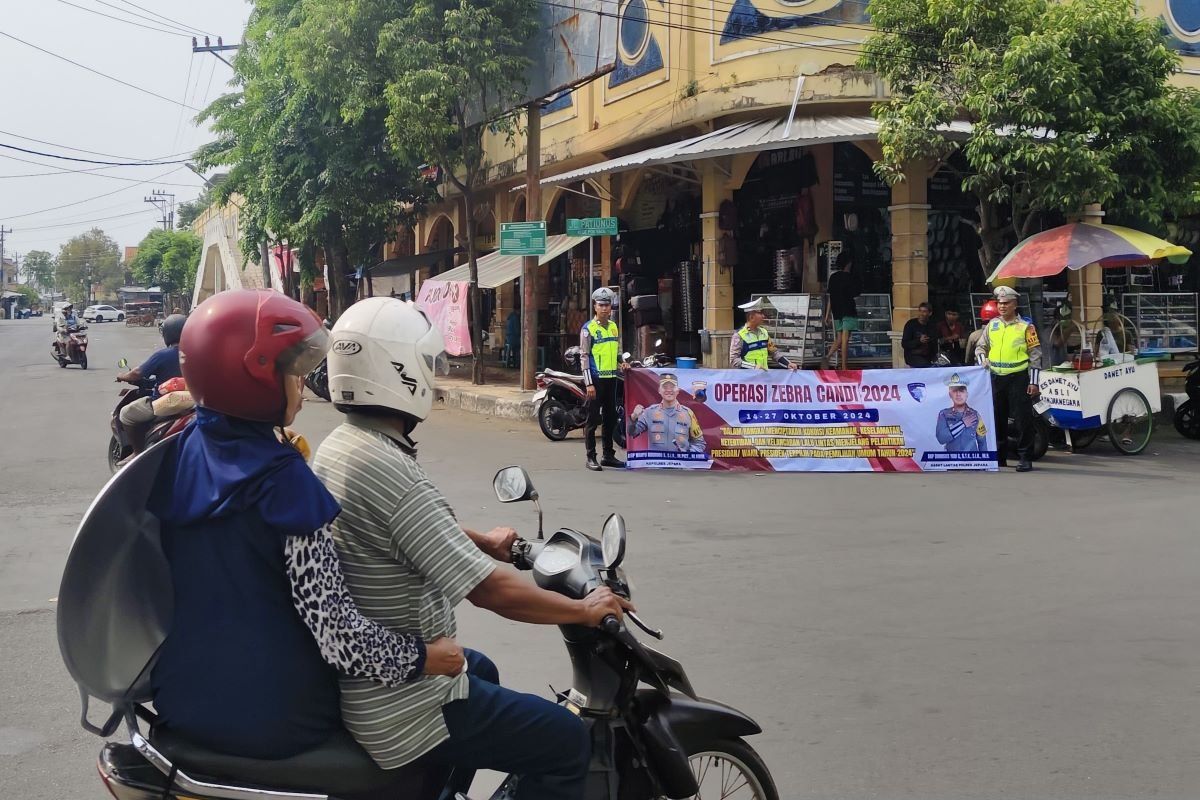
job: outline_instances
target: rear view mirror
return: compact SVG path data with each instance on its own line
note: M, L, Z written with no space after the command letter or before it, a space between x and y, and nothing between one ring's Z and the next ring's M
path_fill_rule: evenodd
M124 370L129 370L129 363L127 358L121 358L117 363L117 368Z
M518 466L509 466L498 471L493 482L495 493L499 501L503 503L517 502L527 500L537 500L537 493L533 486L530 478L524 469Z
M620 515L614 513L609 516L603 527L601 541L603 557L606 569L614 569L620 565L625 555L626 537L626 532L624 520Z

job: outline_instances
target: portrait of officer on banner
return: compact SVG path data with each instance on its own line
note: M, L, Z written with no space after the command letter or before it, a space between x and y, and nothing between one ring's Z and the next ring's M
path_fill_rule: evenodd
M956 371L947 381L948 392L952 405L939 411L936 428L936 437L948 453L982 452L987 450L987 431L986 426L980 414L967 404L968 396L968 386Z
M640 405L635 406L631 413L628 434L631 439L644 433L648 434L648 450L662 452L678 452L705 453L706 448L702 429L694 413L678 401L678 377L673 373L666 372L659 375L659 390L661 402L646 408Z

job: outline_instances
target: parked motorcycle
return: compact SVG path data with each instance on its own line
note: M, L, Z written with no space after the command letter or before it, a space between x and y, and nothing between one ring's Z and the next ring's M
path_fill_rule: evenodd
M66 339L65 343L59 341L57 335L52 345L52 357L63 369L70 364L78 364L85 371L88 367L87 354L88 338L86 325L79 324L68 326L66 333Z
M1186 378L1185 389L1188 399L1176 408L1174 416L1174 424L1178 432L1185 437L1196 440L1200 440L1200 357L1184 367Z
M572 431L586 426L588 414L586 390L581 370L577 373L548 369L536 374L537 389L533 401L540 429L550 441L562 441ZM617 406L618 423L614 431L614 443L622 449L626 446L623 378L618 373ZM581 350L576 346L564 351L564 361L579 370Z
M65 665L81 690L84 728L107 739L124 723L127 740L106 742L98 758L98 774L116 800L322 800L367 793L395 783L396 776L380 769L349 736L339 737L315 751L275 761L226 756L185 740L155 725L156 717L147 705L152 696L146 665L169 630L172 582L143 505L170 444L165 442L136 460L95 499L73 541L59 593L58 638ZM761 733L761 727L741 711L698 696L681 663L642 644L631 625L659 640L663 635L632 613L623 622L610 615L599 628L559 626L572 664L573 687L556 695L559 702L580 717L590 733L592 751L585 800L722 797L779 800L768 766L744 737ZM599 539L565 527L544 538L540 505L537 541L518 540L512 549L515 566L531 571L538 586L577 599L604 585L626 598L632 593L623 566L627 531L620 515L609 515ZM493 485L500 502L537 501L538 494L524 469L509 466L496 474ZM392 793L397 800L432 800L442 790L430 771L410 766L410 791ZM93 697L112 703L114 712L99 726L87 719L88 700ZM519 777L507 777L492 799L509 798Z
M151 396L156 383L151 379L142 379L132 386L121 390L117 404L112 413L110 421L111 435L107 450L107 459L110 473L114 474L121 469L122 462L132 454L133 450L128 433L120 418L120 413L123 408L136 400ZM155 420L146 434L145 443L146 449L182 430L194 415L194 410L182 414ZM118 369L128 370L129 364L125 358L118 362Z

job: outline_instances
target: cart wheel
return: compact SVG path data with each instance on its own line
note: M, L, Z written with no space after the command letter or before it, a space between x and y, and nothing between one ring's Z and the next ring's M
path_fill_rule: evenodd
M1074 451L1080 451L1091 445L1098 437L1104 428L1094 428L1079 430L1070 430L1071 449Z
M1150 404L1143 393L1131 387L1125 387L1116 393L1110 401L1107 416L1107 428L1109 439L1119 452L1128 455L1140 454L1147 446L1151 437L1153 426L1153 418Z
M1174 417L1174 425L1181 435L1191 439L1200 439L1200 415L1194 401L1188 400L1182 404L1176 409Z

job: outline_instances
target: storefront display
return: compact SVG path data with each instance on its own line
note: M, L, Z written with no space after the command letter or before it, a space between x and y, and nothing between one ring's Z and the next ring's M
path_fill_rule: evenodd
M1197 351L1199 339L1198 331L1197 295L1189 293L1143 293L1129 292L1124 295L1122 307L1125 315L1132 320L1138 332L1138 352L1180 353Z
M822 297L805 294L756 294L751 296L752 301L764 296L771 306L764 310L765 325L780 354L804 368L814 367L819 364L825 353Z

